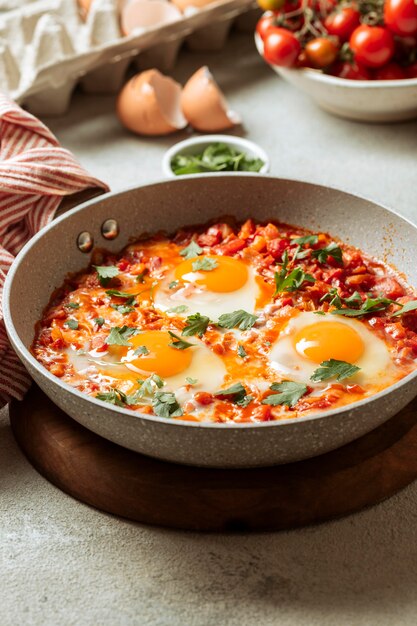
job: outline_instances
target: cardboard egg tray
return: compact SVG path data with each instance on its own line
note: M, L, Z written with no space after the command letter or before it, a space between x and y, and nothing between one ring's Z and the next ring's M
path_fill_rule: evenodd
M81 17L76 0L38 0L21 5L16 9L0 13L0 89L6 92L15 100L36 115L61 115L68 109L74 88L79 82L87 93L116 93L122 86L128 66L134 62L138 70L154 67L168 73L174 66L179 49L184 42L193 50L218 50L223 46L233 23L242 30L253 30L258 14L253 0L218 0L201 9L189 8L180 20L169 24L135 32L128 36L123 36L120 30L118 0L94 0L85 21Z

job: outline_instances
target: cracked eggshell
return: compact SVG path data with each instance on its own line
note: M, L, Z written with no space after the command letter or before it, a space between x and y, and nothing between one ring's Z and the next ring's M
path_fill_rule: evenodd
M164 25L182 19L182 14L173 4L164 0L132 0L123 6L121 13L121 29L124 35L130 35L136 30L140 30Z
M242 122L240 116L235 112L230 110L227 102L208 68L205 65L192 75L184 87L181 98L181 106L185 117L192 126L197 130L204 132L215 132L229 129Z
M125 84L118 97L116 106L117 114L122 124L128 129L138 134L150 136L166 135L186 127L187 122L181 110L180 100L181 96L181 85L172 79L165 76L155 69L151 69L135 76Z

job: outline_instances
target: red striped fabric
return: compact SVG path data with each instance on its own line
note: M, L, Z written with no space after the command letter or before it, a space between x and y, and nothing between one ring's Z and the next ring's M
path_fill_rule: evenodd
M2 294L5 277L16 255L27 241L38 231L50 222L64 197L81 191L88 188L99 188L106 192L109 188L97 179L90 176L77 162L70 152L59 145L58 141L45 125L0 93L0 407L14 398L22 399L30 384L30 377L9 344L2 317Z

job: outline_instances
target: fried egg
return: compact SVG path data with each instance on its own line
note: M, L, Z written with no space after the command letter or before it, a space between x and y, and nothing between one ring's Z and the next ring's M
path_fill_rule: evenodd
M323 361L333 359L343 361L357 366L361 370L348 380L361 385L379 385L389 381L395 368L386 344L374 334L360 321L330 314L323 316L308 312L300 312L287 323L272 347L269 355L270 367L284 377L312 385L310 378Z
M216 391L221 387L226 373L226 369L221 359L213 353L196 337L189 339L192 346L182 350L172 347L173 337L166 330L146 330L129 338L130 346L110 345L107 352L98 353L93 350L82 353L69 349L67 354L76 371L87 375L89 379L95 382L105 383L129 393L138 387L137 381L145 379L156 373L165 383L164 390L175 392L181 388L190 385L189 380L198 381L191 383L193 392L200 389L210 392ZM183 393L182 399L186 399Z
M253 268L236 258L225 256L216 256L212 255L185 260L179 264L168 274L155 291L154 296L154 303L157 308L168 313L172 310L178 315L185 317L195 313L204 314L214 321L222 314L242 309L250 313L255 311L259 289ZM217 263L213 270L193 270L193 264L200 259L207 259Z

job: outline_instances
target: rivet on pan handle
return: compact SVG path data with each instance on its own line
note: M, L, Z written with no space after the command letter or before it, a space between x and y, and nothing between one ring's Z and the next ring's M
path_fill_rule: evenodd
M108 240L113 240L118 236L119 232L119 227L118 222L114 219L111 218L104 221L101 227L101 233L104 238Z
M78 235L77 240L77 246L80 251L84 253L88 253L92 250L94 243L94 239L92 235L87 231L83 231Z

